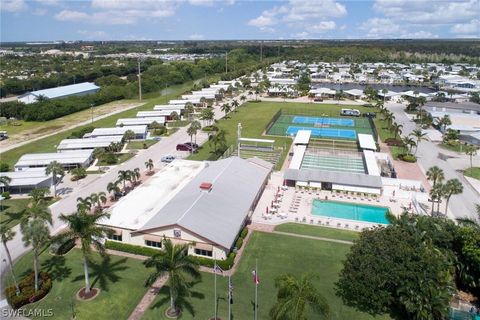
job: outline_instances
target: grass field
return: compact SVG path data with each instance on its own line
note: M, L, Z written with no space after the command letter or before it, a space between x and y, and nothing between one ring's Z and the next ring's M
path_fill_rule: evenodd
M282 109L285 114L325 114L329 116L338 116L342 108L348 107L344 105L325 105L306 103L278 102L268 102L250 103L245 104L235 112L230 113L228 119L222 119L217 122L218 128L226 130L226 136L227 146L230 146L236 142L237 126L238 122L242 124L242 136L249 138L266 138L275 140L275 147L289 150L292 140L290 137L270 136L263 136L265 129L277 112ZM218 157L213 153L213 148L210 144L206 143L199 149L197 153L189 157L189 159L196 160L214 160ZM373 112L373 108L358 106L354 107L362 112ZM281 167L286 155L286 151L284 151L276 168L277 170ZM381 120L375 120L380 124L385 125Z
M158 142L157 140L147 140L143 141L133 141L128 143L127 148L128 149L130 150L135 149L144 149L144 144L148 148Z
M358 239L360 234L357 232L344 230L340 230L333 228L324 227L318 226L313 226L295 223L284 223L286 224L277 225L274 231L279 231L303 235L328 238L340 240L352 241Z
M464 175L470 177L480 180L480 167L472 167L474 168L469 168L464 171Z
M232 277L233 291L232 319L253 319L254 293L255 288L252 279L251 272L255 267L255 262L258 258L258 271L260 282L258 289L258 319L269 319L269 311L276 300L276 290L274 286L274 280L277 276L288 273L297 274L307 272L315 272L319 277L315 285L328 301L331 312L330 319L340 320L349 319L361 320L374 319L388 319L384 317L378 317L374 318L344 305L334 292L334 284L342 267L342 261L349 250L350 245L339 244L322 241L298 238L282 235L255 232L249 242L236 274ZM182 305L184 310L181 319L207 319L214 316L214 278L212 274L203 273L201 282L193 285L191 297L187 297ZM168 303L168 287L163 287L160 293L142 319L168 319L163 315ZM218 306L218 316L224 319L228 319L227 282L227 277L217 276ZM306 319L319 319L316 315L309 314Z
M50 136L8 151L1 154L1 161L8 164L12 171L14 165L23 154L30 153L52 152L56 152L56 148L60 141L70 136L71 132L87 126L80 126L80 127ZM105 118L94 122L91 125L95 127L114 127L118 118L124 118L135 117L138 111L151 110L155 104L164 103L168 100L176 97L186 91L190 89L194 82L191 81L184 84L171 87L168 95L150 99L143 105Z
M9 199L0 201L0 224L5 225L9 228L14 226L20 223L20 221L24 215L24 212L30 202L30 198L25 198L23 199ZM56 201L52 199L47 201L47 205L50 205Z
M78 290L84 286L84 277L81 250L73 249L64 256L52 256L45 250L40 257L41 270L49 272L53 279L53 286L49 294L43 299L36 303L24 307L29 308L53 309L54 319L72 319L72 302L76 315L76 319L127 319L133 310L147 290L143 285L145 278L145 268L141 261L127 258L111 256L110 260L104 260L97 254L93 254L93 262L90 268L90 280L94 287L102 289L99 296L91 301L77 301L75 297ZM15 264L16 275L24 275L32 270L33 259L30 251ZM13 284L9 278L8 285Z

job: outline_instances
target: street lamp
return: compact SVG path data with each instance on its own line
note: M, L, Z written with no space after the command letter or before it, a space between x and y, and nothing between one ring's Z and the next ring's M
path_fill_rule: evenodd
M93 104L89 105L91 106L91 122L93 125L93 109L94 105Z

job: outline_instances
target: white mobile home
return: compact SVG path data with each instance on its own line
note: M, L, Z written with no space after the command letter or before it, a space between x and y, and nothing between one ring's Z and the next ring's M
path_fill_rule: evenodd
M126 131L129 130L133 131L135 134L135 139L139 139L141 140L146 139L147 135L147 125L140 125L136 126L115 127L111 128L95 128L89 136L92 138L104 136L123 136Z
M162 116L158 117L153 117L133 118L122 118L117 120L116 127L129 126L147 125L148 126L152 125L152 123L156 122L162 125L165 125L166 119L166 117Z
M96 148L104 148L108 147L112 143L116 143L121 142L123 136L103 136L101 137L92 138L74 139L65 139L60 142L57 148L57 152L73 151L82 150L92 150Z
M85 167L89 166L92 161L92 156L93 150L80 150L76 151L67 152L51 153L43 153L23 154L15 165L15 171L23 171L27 169L32 168L47 167L51 162L55 161L59 163L66 169L70 169L80 167Z

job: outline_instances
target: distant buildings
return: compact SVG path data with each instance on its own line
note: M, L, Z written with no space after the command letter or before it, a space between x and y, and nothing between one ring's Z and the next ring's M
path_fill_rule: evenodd
M96 93L100 88L93 83L87 82L82 83L41 90L30 92L23 94L18 97L18 101L28 104L38 101L39 97L43 97L49 99L54 99L65 98L73 96L79 96Z

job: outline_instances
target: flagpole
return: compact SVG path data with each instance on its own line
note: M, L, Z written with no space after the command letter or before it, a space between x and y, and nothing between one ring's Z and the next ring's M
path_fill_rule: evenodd
M214 306L214 319L217 320L217 281L216 277L217 271L216 260L216 256L214 253L214 301L215 299Z
M231 320L231 301L232 297L231 280L231 272L229 273L228 284L228 316L228 320Z
M257 315L258 301L257 303L258 295L258 283L257 278L258 280L258 273L257 260L256 258L255 275L255 300L254 319L257 320Z

